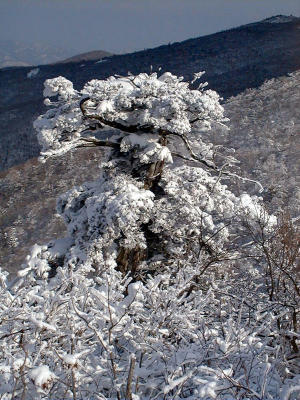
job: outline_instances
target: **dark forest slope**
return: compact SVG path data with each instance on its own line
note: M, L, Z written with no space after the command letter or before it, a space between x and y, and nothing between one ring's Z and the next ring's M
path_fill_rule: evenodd
M285 75L300 68L300 18L288 18L282 23L271 23L276 21L271 19L243 26L211 35L124 55L117 55L103 59L99 62L92 61L65 63L40 66L38 74L30 79L26 77L31 68L7 68L0 71L0 169L5 169L34 157L38 155L39 148L32 126L32 121L44 110L42 100L43 83L46 79L61 75L73 81L78 89L85 82L93 78L105 78L113 74L125 74L130 70L133 74L143 71L149 71L152 64L154 70L170 71L190 79L194 72L206 70L205 78L209 83L209 87L216 90L225 98L238 94L247 88L255 88L262 84L265 80Z

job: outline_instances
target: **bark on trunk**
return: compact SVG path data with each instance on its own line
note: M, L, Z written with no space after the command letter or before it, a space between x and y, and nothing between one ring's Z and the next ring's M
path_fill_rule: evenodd
M132 249L128 249L121 246L117 259L118 268L124 275L128 273L136 278L140 263L146 260L148 255L147 249L142 249L138 247ZM144 188L152 191L155 195L159 194L161 190L158 185L159 180L160 180L164 165L164 161L158 161L151 164L149 167L146 177L144 181ZM168 145L166 135L161 135L159 143L164 146Z
M130 273L130 275L135 276L138 270L138 268L141 262L145 260L147 253L145 249L142 249L137 247L133 249L129 249L122 247L121 247L117 258L118 270L124 274Z

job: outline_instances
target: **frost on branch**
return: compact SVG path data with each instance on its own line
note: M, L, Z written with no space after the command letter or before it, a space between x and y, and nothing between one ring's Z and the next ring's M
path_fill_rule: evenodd
M61 77L46 81L45 96L57 96L56 102L46 101L52 108L35 122L44 158L61 155L70 149L89 147L107 147L111 150L101 168L100 176L61 195L57 202L57 211L67 226L67 237L33 247L15 282L9 283L0 271L0 370L3 376L0 392L7 399L21 398L78 399L125 400L176 399L296 400L300 379L297 299L300 293L293 273L297 259L297 241L290 239L293 231L290 227L280 229L277 220L267 214L259 197L234 193L230 190L229 181L232 158L223 157L225 163L219 167L214 158L218 150L201 136L204 130L224 122L223 111L217 94L200 85L199 90L191 90L187 83L169 73L160 76L143 74L89 81L80 92L73 89L72 83ZM279 239L273 232L283 235Z

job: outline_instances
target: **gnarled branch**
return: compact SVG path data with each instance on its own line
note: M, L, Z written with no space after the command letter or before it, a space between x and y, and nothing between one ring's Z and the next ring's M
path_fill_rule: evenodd
M154 127L149 125L132 125L128 126L118 122L114 121L110 121L97 114L88 114L87 111L84 106L85 103L90 100L90 97L87 97L80 101L79 105L81 110L84 117L97 120L101 122L103 124L122 131L130 133L134 133L140 131L146 133L154 132Z

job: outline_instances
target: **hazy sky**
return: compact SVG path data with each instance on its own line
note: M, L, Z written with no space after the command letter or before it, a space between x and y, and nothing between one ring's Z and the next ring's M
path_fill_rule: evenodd
M0 38L18 40L29 42L39 41L48 44L71 48L78 52L100 49L118 53L133 51L200 36L247 23L256 21L273 15L280 14L300 16L300 0L0 0Z

